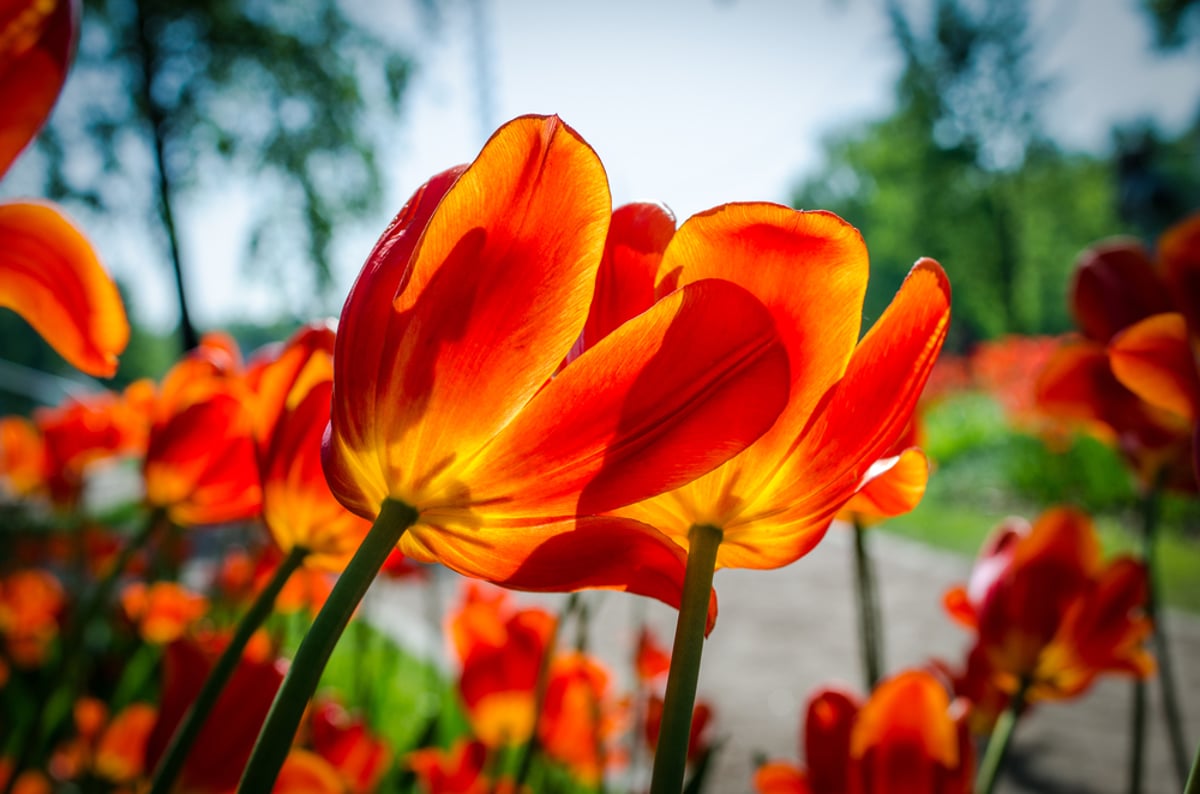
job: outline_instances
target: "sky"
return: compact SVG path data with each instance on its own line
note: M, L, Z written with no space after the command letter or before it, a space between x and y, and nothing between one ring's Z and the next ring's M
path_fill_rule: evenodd
M383 165L388 191L383 212L340 234L335 250L337 295L344 295L379 233L413 190L433 173L473 158L493 127L523 113L557 113L595 148L607 169L615 205L634 200L657 200L671 207L680 221L700 210L734 200L786 201L790 188L818 165L822 136L888 112L900 65L880 0L609 0L599 4L556 0L445 0L435 33L406 0L384 4L357 0L376 28L418 56L418 69L397 124L388 130ZM1200 61L1195 50L1168 57L1150 51L1151 29L1134 0L1032 0L1037 69L1056 85L1044 119L1051 133L1068 147L1100 151L1108 144L1111 125L1147 116L1177 131L1200 106ZM208 329L230 319L269 318L280 311L277 288L249 283L237 271L254 193L251 182L236 182L216 191L189 196L179 209L196 321ZM96 236L102 253L111 245L114 273L135 285L132 310L140 321L165 330L177 321L168 269L130 242Z

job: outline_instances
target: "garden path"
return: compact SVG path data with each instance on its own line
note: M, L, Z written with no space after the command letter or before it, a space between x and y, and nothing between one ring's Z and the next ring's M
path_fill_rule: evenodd
M705 651L698 691L715 706L717 734L725 739L708 791L718 794L749 792L756 755L796 761L801 712L811 689L834 680L861 689L852 583L850 533L836 525L813 553L789 567L775 571L720 570L715 579L721 613ZM995 794L1122 794L1126 789L1127 723L1131 689L1128 679L1107 678L1079 701L1041 705L1017 726L1009 767ZM968 644L967 634L949 621L940 608L942 592L968 576L971 560L880 532L869 537L882 593L887 671L897 671L938 656L959 664ZM598 594L592 643L627 686L634 638L631 626L644 617L669 648L675 612L657 603L620 594ZM381 592L369 600L371 619L414 650L446 656L439 640L431 643L419 593L412 585L380 585ZM1190 742L1200 741L1200 618L1168 611L1167 620ZM1157 684L1152 685L1146 794L1179 794L1170 771ZM442 599L452 604L457 597L456 576L439 576ZM523 602L559 603L559 596L518 595Z

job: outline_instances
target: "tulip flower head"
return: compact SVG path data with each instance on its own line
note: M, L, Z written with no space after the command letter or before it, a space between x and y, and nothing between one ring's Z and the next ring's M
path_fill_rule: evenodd
M587 320L611 213L606 177L597 156L578 135L557 118L523 117L501 127L472 165L439 174L417 192L381 238L347 299L339 325L335 354L332 420L325 446L325 471L335 496L354 513L374 520L386 499L410 506L417 520L401 537L400 550L417 561L442 563L462 573L521 589L564 590L597 587L628 589L674 602L683 572L680 551L658 534L634 521L592 517L680 485L720 464L763 433L786 400L787 362L770 315L744 289L712 279L675 291L557 372Z
M1010 695L1026 684L1025 701L1072 698L1086 691L1098 675L1113 671L1144 677L1154 671L1153 659L1143 645L1151 630L1150 620L1141 611L1146 599L1145 567L1130 557L1120 557L1104 565L1093 524L1086 515L1072 508L1053 508L1031 525L1016 519L1003 524L984 547L967 585L957 587L946 593L945 606L955 619L976 632L976 641L999 688Z

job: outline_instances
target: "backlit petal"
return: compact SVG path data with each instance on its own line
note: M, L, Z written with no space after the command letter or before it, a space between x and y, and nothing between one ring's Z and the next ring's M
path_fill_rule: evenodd
M606 177L597 156L576 133L556 118L523 117L500 128L470 167L447 187L452 175L440 177L424 197L420 194L375 249L343 313L337 350L338 372L359 371L350 379L336 373L330 468L334 491L351 508L370 517L387 494L419 507L455 485L456 469L515 416L554 372L581 331L585 321L611 212ZM378 303L379 295L359 295L360 289L396 295L393 315ZM417 232L424 217L429 219L414 250L404 220ZM433 212L429 205L442 190L444 195Z
M683 551L669 539L649 526L626 519L610 517L590 517L534 526L490 526L480 529L415 526L401 537L400 548L416 561L439 562L466 576L486 580L512 589L545 592L556 592L586 589L610 589L650 596L678 608L686 562ZM715 592L709 602L708 625L710 630L716 618L717 606Z
M1122 384L1146 401L1194 422L1200 405L1200 387L1186 320L1181 313L1166 313L1152 316L1129 327L1113 338L1108 350L1109 360L1113 373Z
M728 525L718 555L718 566L769 568L786 565L808 552L820 539L837 511L852 495L869 469L895 442L905 429L948 330L950 291L944 272L933 260L923 260L915 266L891 305L859 344L842 379L831 389L808 431L803 433L772 481L743 509L741 522Z
M792 386L788 406L772 431L755 444L748 457L771 468L790 446L826 391L844 371L858 337L868 271L867 250L857 229L829 212L800 212L778 205L763 203L727 204L694 216L684 223L669 244L659 269L660 292L704 278L723 278L743 286L764 303L774 317L789 358Z
M584 330L573 351L573 356L593 346L623 323L650 307L655 300L655 281L663 254L675 231L675 218L665 207L651 203L633 203L614 209L606 241L604 255L597 275L595 291Z
M11 308L23 317L72 365L89 374L108 377L116 372L118 355L128 343L129 327L122 302L115 285L103 268L88 240L53 204L34 202L0 203L0 306Z
M924 494L929 474L929 463L923 452L916 448L907 448L897 456L879 461L870 468L864 483L843 509L841 513L857 516L860 521L892 517L910 512L918 505Z
M78 34L79 4L76 0L7 0L0 8L0 106L5 110L0 126L0 176L4 175L15 159L41 128L57 99L65 80Z
M707 279L677 291L588 350L545 387L466 471L481 515L554 519L602 512L670 490L723 463L768 429L787 401L787 361L770 317L748 292L728 282Z

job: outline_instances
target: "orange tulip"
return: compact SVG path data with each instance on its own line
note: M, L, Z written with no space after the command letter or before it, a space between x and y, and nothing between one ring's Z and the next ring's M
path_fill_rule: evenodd
M882 682L864 704L852 694L836 688L819 689L808 701L802 749L809 768L803 769L784 761L771 762L758 769L753 783L760 794L969 794L972 789L973 751L965 726L965 703L951 701L943 685L927 671L906 671Z
M45 659L51 644L59 635L59 621L66 603L66 597L61 584L51 573L40 569L20 569L0 578L0 633L8 657L15 666L26 668L40 666Z
M946 608L957 621L974 630L996 684L1004 693L1015 693L1023 681L1027 684L1026 702L1074 697L1087 690L1099 674L1114 671L1145 677L1155 669L1152 657L1142 646L1152 627L1141 611L1146 599L1145 567L1127 556L1104 565L1093 525L1087 516L1071 508L1055 508L1044 513L1032 526L1016 519L1002 524L983 549L968 585L954 588L945 595Z
M156 644L166 644L177 640L198 620L205 615L208 609L208 600L202 596L175 582L162 581L147 585L141 582L132 582L123 589L120 599L122 608L126 616L136 627L139 634L145 642Z
M125 708L108 724L99 738L95 753L94 770L99 777L115 783L133 783L146 774L145 757L146 743L157 717L157 711L152 705L136 703Z
M1200 301L1193 287L1200 282L1200 216L1196 214L1164 232L1155 259L1136 240L1116 239L1089 248L1080 258L1070 292L1072 309L1086 340L1073 342L1052 361L1038 381L1038 399L1044 410L1056 415L1100 424L1106 432L1119 439L1121 448L1145 484L1164 478L1168 488L1196 491L1193 457L1196 453L1196 418L1200 404L1200 377L1197 373L1196 350L1200 343Z
M128 343L129 327L118 291L104 270L87 239L57 206L43 202L0 202L0 305L16 310L74 366L96 376L112 376L117 368L116 357ZM43 125L62 88L78 34L79 4L73 0L10 0L0 7L0 105L6 109L0 127L0 178Z
M786 362L769 315L742 288L709 280L668 295L554 375L585 325L611 213L605 174L593 151L558 118L523 117L500 128L471 166L439 174L417 192L381 238L347 300L337 334L331 430L326 443L325 470L337 499L364 518L375 518L386 498L405 503L419 515L399 541L403 552L417 561L442 563L466 575L520 589L561 590L600 587L630 590L677 603L684 564L678 548L635 521L590 517L681 485L729 458L768 428L784 401Z
M731 204L699 214L682 224L666 248L658 269L659 291L709 278L728 279L748 289L766 305L781 331L790 362L791 392L787 407L769 431L742 453L712 473L678 489L618 512L656 527L687 549L692 525L709 525L724 533L717 552L717 567L775 568L802 557L820 540L838 510L869 481L873 466L901 436L944 339L949 322L949 287L941 268L929 259L918 262L890 308L860 343L858 337L868 267L866 249L857 230L826 212L801 212L771 204Z
M30 420L16 416L0 417L0 482L6 483L8 490L18 497L30 497L46 486L47 462L45 443L39 430Z
M465 604L450 619L450 634L461 665L459 689L474 736L491 748L526 742L534 730L536 689L542 661L555 619L550 613L538 608L516 609L503 591L488 592L474 582L467 586Z
M602 779L613 756L608 746L612 737L618 730L623 716L620 707L612 701L609 692L609 673L599 662L583 653L573 652L556 657L552 662L543 707L538 720L538 733L542 748L547 757L564 765L581 781L593 786Z
M371 525L341 505L334 497L324 476L321 461L321 447L330 412L331 381L325 380L312 385L293 407L285 409L275 424L262 472L263 492L263 518L274 540L285 553L299 547L307 550L304 565L330 571L342 570L358 547Z
M174 523L183 526L219 523L252 518L261 510L261 489L250 417L236 389L222 389L197 402L182 408L152 428L143 468L147 504L164 511Z
M272 794L346 794L347 789L344 781L330 762L316 753L302 748L293 748L288 754L272 789Z

